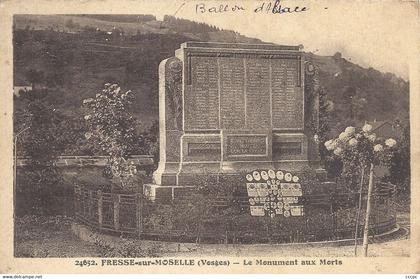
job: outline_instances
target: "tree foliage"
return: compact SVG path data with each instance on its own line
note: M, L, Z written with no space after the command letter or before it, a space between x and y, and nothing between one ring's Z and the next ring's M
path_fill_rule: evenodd
M96 94L95 98L88 98L83 101L83 105L86 109L87 114L84 117L87 124L88 131L85 135L87 139L102 149L108 157L109 164L106 173L110 178L118 178L122 186L125 187L129 185L133 176L136 172L136 167L127 161L129 155L135 153L138 139L136 135L135 128L138 123L130 111L130 106L134 98L133 91L122 91L118 84L114 84L106 83L102 91Z

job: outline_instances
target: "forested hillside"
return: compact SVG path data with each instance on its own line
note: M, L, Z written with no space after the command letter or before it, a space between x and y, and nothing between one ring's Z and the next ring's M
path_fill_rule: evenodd
M198 40L230 42L262 43L257 39L247 38L233 31L221 30L216 27L167 16L161 21L150 15L118 15L48 16L23 15L15 16L14 35L14 86L33 84L37 88L41 88L45 95L44 100L51 106L60 111L75 123L82 122L81 106L82 100L95 95L105 82L118 82L123 89L130 89L136 93L133 111L142 124L139 129L149 128L158 117L158 66L161 60L173 55L175 50L185 41ZM309 53L308 58L312 59L319 67L321 84L326 90L330 104L330 125L333 130L349 124L357 125L367 120L387 120L392 121L398 118L404 122L408 122L409 94L408 83L392 74L380 72L371 68L365 69L342 58L339 53L331 57L319 56ZM15 109L17 113L27 100L21 97L15 97Z

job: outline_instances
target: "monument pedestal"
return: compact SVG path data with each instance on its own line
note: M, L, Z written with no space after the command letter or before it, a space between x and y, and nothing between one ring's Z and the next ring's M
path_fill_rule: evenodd
M152 197L164 196L173 198L187 188L195 185L197 180L203 177L218 179L223 176L239 176L256 169L279 169L300 172L308 168L320 169L317 144L314 135L318 128L318 101L314 67L303 59L303 55L299 46L281 46L266 44L237 44L188 42L181 45L174 57L162 61L159 67L160 156L159 166L153 176L154 182L145 186L145 192Z

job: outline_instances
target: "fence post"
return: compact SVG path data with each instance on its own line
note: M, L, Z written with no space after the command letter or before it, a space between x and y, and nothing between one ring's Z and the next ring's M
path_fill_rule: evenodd
M120 228L119 216L120 202L120 195L118 194L113 194L113 199L114 217L114 228L117 230L121 229Z
M375 193L374 194L374 205L373 209L376 214L375 215L376 219L375 221L374 238L376 234L379 234L381 227L380 229L379 224L381 224L380 218L379 201L380 197L379 194Z
M329 195L330 209L330 213L332 228L332 235L329 237L332 238L333 240L335 239L336 231L335 217L334 212L334 204L333 206L334 200L333 193L330 193Z
M93 219L93 190L89 190L88 195L88 212L89 220Z
M83 218L84 218L85 214L85 195L84 188L81 188L80 191L80 213Z
M136 226L138 237L140 238L142 231L142 221L143 213L143 200L142 193L137 193L136 196Z
M100 190L97 191L98 199L98 222L100 232L102 230L103 218L103 202L102 191Z
M74 187L74 201L73 199L74 205L74 209L76 217L78 217L80 209L79 210L79 206L80 202L78 201L80 198L79 191L79 187L80 186L76 185Z
M83 204L84 208L83 211L83 215L84 219L88 219L89 213L89 194L88 190L84 189L83 198Z

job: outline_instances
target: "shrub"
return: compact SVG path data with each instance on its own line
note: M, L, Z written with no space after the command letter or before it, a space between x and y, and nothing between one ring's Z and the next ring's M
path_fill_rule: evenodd
M134 240L123 238L118 241L114 242L114 245L112 245L108 242L100 238L96 235L91 235L101 257L118 257L129 258L152 257L156 257L160 255L162 250L162 245L158 243L154 243L147 247L143 247L141 242Z

